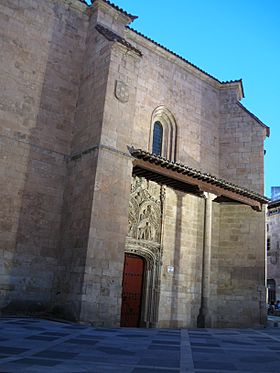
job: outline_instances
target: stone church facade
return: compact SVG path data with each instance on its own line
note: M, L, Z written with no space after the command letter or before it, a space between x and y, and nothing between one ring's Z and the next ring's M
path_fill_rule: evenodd
M50 314L103 326L180 327L229 327L263 325L266 319L265 296L265 207L268 201L263 195L263 143L270 130L240 103L243 96L242 80L222 82L128 26L136 17L105 0L95 0L91 7L77 0L14 1L5 0L0 3L1 31L0 96L1 150L1 225L0 308L2 314Z

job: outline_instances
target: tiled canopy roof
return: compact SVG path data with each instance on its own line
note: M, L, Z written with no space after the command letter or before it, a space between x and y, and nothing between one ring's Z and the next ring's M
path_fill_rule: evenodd
M275 207L280 207L280 200L274 200L276 201L271 201L268 205L268 209L277 208Z
M140 56L142 56L142 53L125 39L117 34L111 30L110 30L99 24L95 27L98 32L100 32L107 40L111 41L118 42L125 46L129 49L134 51L134 52Z
M155 165L155 166L159 172L162 169L166 169L173 172L173 175L180 174L184 176L188 177L188 181L192 179L192 184L202 184L206 185L208 184L217 188L222 189L226 191L231 192L231 195L238 195L246 198L252 200L256 201L262 204L265 204L269 202L269 199L264 196L260 194L234 184L225 180L203 172L197 170L187 166L181 163L176 162L172 162L162 157L145 151L140 149L129 148L131 155L135 158L143 161L147 163ZM182 180L183 183L183 177Z

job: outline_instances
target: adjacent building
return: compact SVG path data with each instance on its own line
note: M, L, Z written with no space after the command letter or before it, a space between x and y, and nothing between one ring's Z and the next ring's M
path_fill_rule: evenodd
M59 317L105 326L184 327L233 327L262 325L266 322L265 255L265 227L267 199L263 195L263 174L264 141L270 129L239 102L244 97L242 80L223 82L130 27L135 16L105 0L95 0L91 7L77 0L18 1L1 2L0 118L1 128L1 226L0 307L2 314L54 314Z
M268 302L280 300L280 263L279 259L280 247L280 187L272 187L271 194L271 201L268 205L267 222L267 276L268 298Z

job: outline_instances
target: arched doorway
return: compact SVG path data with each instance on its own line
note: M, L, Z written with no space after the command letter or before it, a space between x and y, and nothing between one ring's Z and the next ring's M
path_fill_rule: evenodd
M145 260L140 256L134 254L126 253L125 256L123 275L122 307L121 308L121 327L137 327L140 325L141 315L141 309L143 297L143 284L145 265Z
M162 250L161 241L162 217L164 193L164 187L146 179L133 176L132 180L131 191L129 203L128 232L125 248L125 261L123 279L122 306L121 311L121 326L144 327L157 327L160 286L160 274ZM136 313L135 318L133 322L126 319L129 312L127 302L127 293L133 294L137 293L138 311L136 312L136 305L134 305L135 309L130 311ZM130 271L126 271L128 265L132 264L132 258L134 258L137 272ZM137 292L135 290L135 278L139 278L138 288ZM126 275L126 273L134 273L134 275Z

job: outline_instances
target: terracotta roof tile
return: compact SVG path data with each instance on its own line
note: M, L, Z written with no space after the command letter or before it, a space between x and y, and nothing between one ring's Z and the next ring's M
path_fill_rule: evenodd
M111 6L118 11L129 17L133 20L137 19L139 17L134 15L133 15L127 12L121 8L114 4L108 0L102 0L105 2L109 5Z
M136 48L122 37L111 30L110 30L99 24L95 26L96 30L102 34L107 40L120 43L129 49L133 51L140 56L142 56L142 55L141 51Z
M170 169L175 172L182 173L195 179L202 180L207 183L212 184L235 193L249 198L257 201L261 203L268 203L269 199L264 196L260 194L227 181L221 178L219 178L208 173L204 173L198 170L192 168L181 163L175 162L170 161L165 158L148 152L141 149L129 148L129 150L132 156L150 163L154 163L161 167Z
M133 15L127 12L118 6L114 4L108 0L101 0L106 3L118 11L127 16L130 18L131 18L132 21L138 18L138 16ZM90 7L94 2L94 0L90 0L91 5L84 0L77 0L85 4Z
M236 80L222 81L221 84L224 85L234 84L237 83L241 85L241 91L243 99L245 97L244 93L244 89L242 79L238 79Z
M279 199L277 200L271 201L268 205L268 209L271 209L276 207L280 207L280 201Z
M126 26L128 29L156 45L180 59L204 74L213 79L219 83L223 85L231 84L232 83L237 83L241 84L242 97L243 96L244 98L244 90L243 86L242 79L231 80L227 81L222 81L218 79L204 70L192 63L188 60L169 49L150 38L146 36L145 35L129 26Z

